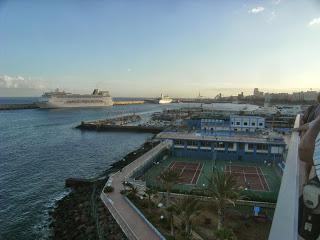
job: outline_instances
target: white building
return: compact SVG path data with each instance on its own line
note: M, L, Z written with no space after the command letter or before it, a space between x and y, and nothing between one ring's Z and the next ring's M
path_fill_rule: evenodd
M264 129L265 127L265 118L257 116L247 116L231 115L230 118L230 126L231 130L235 131L254 132L259 129Z

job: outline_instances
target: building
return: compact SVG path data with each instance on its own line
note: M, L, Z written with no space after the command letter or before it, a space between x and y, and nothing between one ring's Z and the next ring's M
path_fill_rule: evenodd
M172 152L174 156L178 157L214 159L228 161L239 161L262 162L273 162L278 163L283 161L285 148L286 145L282 137L259 134L253 135L247 135L239 134L231 136L227 136L223 135L219 136L205 135L194 132L192 133L163 132L157 135L157 138L163 140L169 139L173 141Z
M265 118L257 116L247 116L233 115L231 116L230 117L230 128L232 131L236 131L241 132L241 131L246 132L255 132L260 129L260 130L265 128Z
M319 93L316 91L310 91L304 92L300 91L302 92L294 92L292 95L292 101L307 101L311 102L312 101L316 101L317 97Z
M212 135L220 135L224 133L223 135L229 135L235 132L247 132L253 133L257 131L257 130L261 130L265 129L265 118L257 116L237 115L230 115L229 119L225 118L200 118L188 119L186 123L188 126L189 130L201 130L201 134Z
M253 94L254 98L263 98L264 94L263 92L260 92L258 88L254 88L254 90Z

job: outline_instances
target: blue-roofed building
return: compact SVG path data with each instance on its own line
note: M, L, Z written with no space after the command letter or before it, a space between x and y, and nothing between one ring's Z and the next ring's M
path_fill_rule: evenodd
M197 132L163 132L157 135L157 139L168 139L173 140L172 153L175 156L179 157L211 159L214 153L216 159L228 161L233 161L270 162L278 163L283 161L286 144L281 136L272 134L235 134L227 136L228 135L207 135Z

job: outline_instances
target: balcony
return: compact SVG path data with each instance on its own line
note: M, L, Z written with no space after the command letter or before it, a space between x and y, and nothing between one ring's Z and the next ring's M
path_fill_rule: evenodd
M300 138L298 132L293 132L291 138L290 143L288 147L288 152L280 189L274 216L270 233L269 240L296 240L301 239L298 234L298 214L299 198L302 188L306 174L305 169L304 163L299 160L298 149ZM298 115L295 121L294 128L299 127L300 123L300 115Z

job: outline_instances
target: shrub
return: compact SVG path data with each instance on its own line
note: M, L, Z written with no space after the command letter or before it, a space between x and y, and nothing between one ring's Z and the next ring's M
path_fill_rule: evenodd
M110 193L114 191L114 188L111 186L106 186L104 189L104 193Z
M235 240L237 239L235 235L231 229L223 228L222 229L215 231L215 235L217 239L218 240Z
M120 194L124 195L128 192L126 190L122 190L121 189Z

